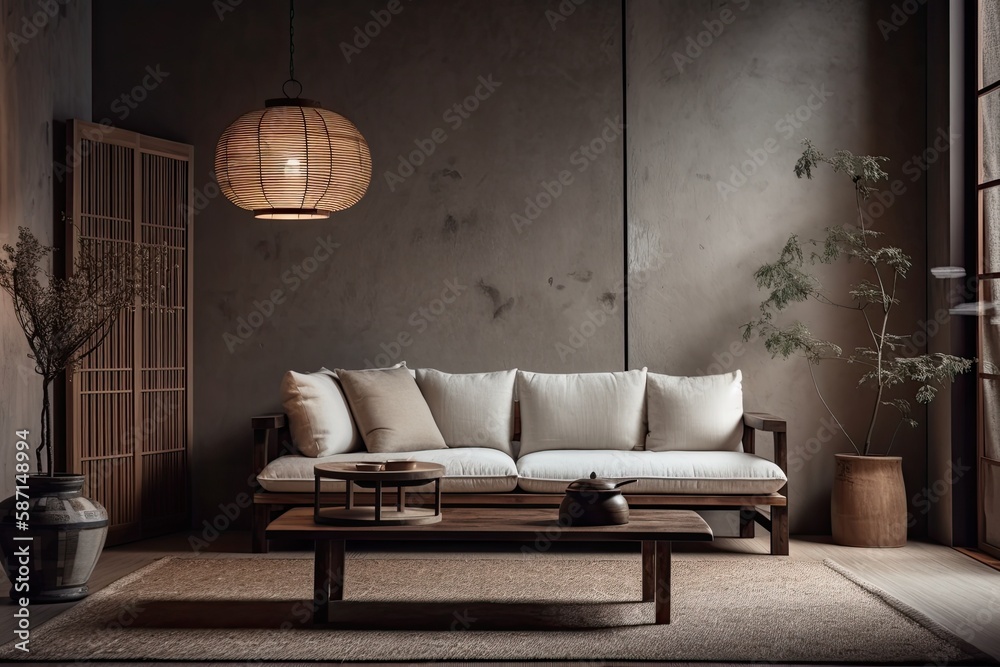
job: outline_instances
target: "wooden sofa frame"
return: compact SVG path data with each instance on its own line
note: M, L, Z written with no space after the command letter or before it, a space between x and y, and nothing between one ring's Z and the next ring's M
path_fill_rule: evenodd
M755 524L759 524L770 533L770 554L775 555L789 555L787 484L777 492L763 495L628 495L629 507L651 509L729 510L739 511L739 538L753 538ZM251 421L253 432L253 467L255 480L269 462L281 455L293 452L286 415L278 413L253 417ZM270 492L258 487L253 496L252 533L252 548L254 553L267 553L268 547L265 530L274 512L296 506L305 506L313 504L313 493ZM513 491L504 493L481 494L473 493L444 493L442 501L443 507L558 507L564 494L548 494ZM744 451L755 454L755 439L757 431L773 433L774 461L787 475L787 425L783 419L764 413L745 413L742 439ZM343 504L345 493L338 492L321 494L323 504ZM354 493L360 503L373 503L372 494ZM411 493L407 497L408 504L420 504L420 499ZM519 431L519 416L515 409L515 440Z

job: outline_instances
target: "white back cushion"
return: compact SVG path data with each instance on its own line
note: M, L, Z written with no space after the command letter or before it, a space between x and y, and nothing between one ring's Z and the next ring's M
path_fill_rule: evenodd
M416 369L416 381L448 447L479 447L495 449L511 455L511 442L513 422L513 398L516 370L473 374L450 374L431 369Z
M697 377L679 377L649 373L647 380L647 405L649 424L649 433L646 439L646 449L652 451L741 451L743 408L741 370L726 374Z
M302 454L309 457L318 457L361 450L361 440L344 395L334 373L325 369L318 372L305 374L289 371L284 375L281 385L281 394L283 407L289 419L289 426L293 442Z
M521 438L520 457L538 451L561 449L622 450L642 449L646 432L645 415L646 372L644 368L627 372L572 374L546 374L517 371L517 383L521 420Z

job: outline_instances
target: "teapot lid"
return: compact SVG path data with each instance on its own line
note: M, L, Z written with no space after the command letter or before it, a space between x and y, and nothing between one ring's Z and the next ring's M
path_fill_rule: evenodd
M596 472L592 472L589 478L583 478L575 481L568 485L567 490L572 491L602 491L613 490L617 488L618 484L614 481L597 477Z

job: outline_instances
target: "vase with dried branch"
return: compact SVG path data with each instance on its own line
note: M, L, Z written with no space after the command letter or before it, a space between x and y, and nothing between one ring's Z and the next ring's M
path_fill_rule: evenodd
M78 233L80 248L64 278L51 268L60 257L61 250L42 244L29 229L20 226L16 245L4 244L5 257L0 257L0 286L12 299L14 316L24 332L35 371L41 378L42 399L40 441L35 451L36 474L28 476L28 463L19 459L16 465L19 495L0 503L0 550L12 582L18 564L6 556L13 553L15 533L35 537L35 557L31 559L30 594L31 602L57 602L78 599L87 595L86 583L102 549L107 530L107 515L101 504L83 497L84 476L55 473L50 395L53 383L64 374L72 375L80 363L104 343L121 316L144 304L156 304L170 271L166 249L130 241L97 241ZM11 598L17 593L12 585Z
M912 259L901 248L878 243L885 233L874 229L863 204L888 175L882 168L886 157L857 155L843 149L827 157L808 140L794 170L796 177L811 179L815 168L824 165L852 180L853 190L852 222L826 227L822 238L805 240L792 233L775 261L763 265L753 274L758 288L769 291L758 316L743 326L744 341L759 337L772 357L804 357L821 403L854 449L855 455L838 454L832 511L834 537L839 543L860 546L895 546L906 542L906 505L900 458L889 456L902 426L918 426L912 415L911 398L922 404L930 403L942 386L971 369L975 360L939 353L915 354L910 335L892 332L893 319L903 295L903 282L912 267ZM865 429L852 437L827 400L814 373L815 364L836 363L857 375L859 388L871 389ZM801 321L779 322L779 315L795 304L812 300L861 321L869 341L845 354L842 345L815 336ZM827 291L808 267L842 261L861 263L868 275L838 296ZM877 425L885 410L895 410L898 418L887 443L878 439ZM859 493L857 498L847 498L846 493ZM903 393L904 387L915 387L911 393Z

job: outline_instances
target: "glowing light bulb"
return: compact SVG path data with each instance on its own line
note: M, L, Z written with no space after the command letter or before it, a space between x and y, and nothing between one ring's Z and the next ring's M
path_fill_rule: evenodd
M298 159L294 158L288 159L284 168L284 175L300 175L300 163Z

